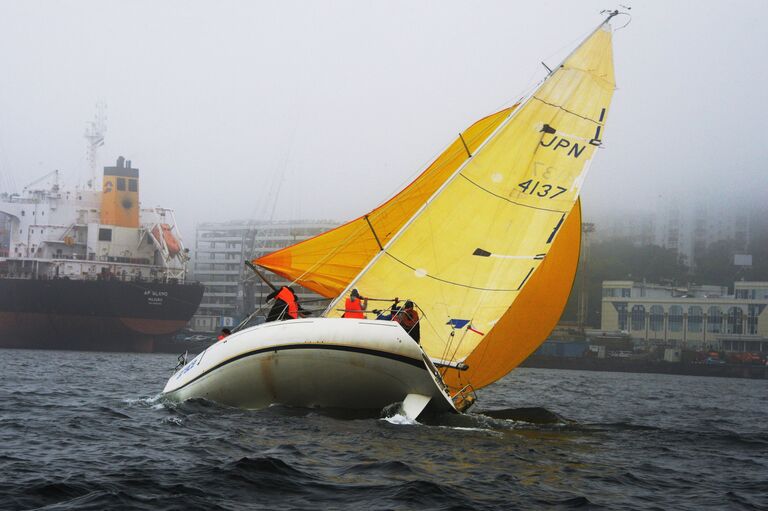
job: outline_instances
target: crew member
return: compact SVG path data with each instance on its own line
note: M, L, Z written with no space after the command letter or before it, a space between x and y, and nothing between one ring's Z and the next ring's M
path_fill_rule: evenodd
M231 335L231 330L228 328L222 328L222 329L218 337L218 341L224 340L224 339L230 335Z
M266 322L270 322L280 320L297 319L299 316L299 307L298 300L292 288L288 286L284 286L267 296L267 301L274 299L275 301L266 318Z
M368 298L361 297L356 289L353 289L349 298L346 299L345 304L345 311L342 317L347 318L360 319L364 319L365 315L363 311L365 311L367 307Z
M398 322L413 339L418 343L420 343L420 334L419 317L418 312L415 310L413 301L407 300L402 309L393 316L392 320Z
M379 320L389 321L393 320L399 309L398 305L399 303L399 298L395 298L390 308L385 310L378 310L374 309L373 312L377 315L375 319Z

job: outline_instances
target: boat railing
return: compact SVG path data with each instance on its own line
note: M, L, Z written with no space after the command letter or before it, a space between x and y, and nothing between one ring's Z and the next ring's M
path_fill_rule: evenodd
M467 384L451 396L456 409L462 412L470 407L477 399L477 395L471 384Z
M173 375L177 372L187 364L188 360L188 350L187 350L182 354L180 354L177 358L177 364L173 371Z

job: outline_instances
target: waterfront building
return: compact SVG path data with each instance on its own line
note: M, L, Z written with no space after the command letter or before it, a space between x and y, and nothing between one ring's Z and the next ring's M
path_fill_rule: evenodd
M244 262L324 232L337 226L337 222L317 220L271 222L251 220L210 223L197 223L193 253L193 277L205 285L205 291L202 302L190 325L193 330L213 332L223 327L232 327L263 304L271 289L245 266ZM296 291L300 301L320 305L319 296L296 285ZM266 278L278 287L287 283L275 274L267 273Z
M627 333L638 347L660 346L670 348L711 349L727 351L768 353L768 282L735 282L733 294L729 294L727 287L707 285L691 286L682 288L626 281L603 281L601 332Z

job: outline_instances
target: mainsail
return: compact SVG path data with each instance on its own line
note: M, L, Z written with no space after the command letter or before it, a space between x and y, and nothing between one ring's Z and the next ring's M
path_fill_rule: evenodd
M334 229L304 241L251 261L256 264L329 298L338 296L392 237L434 193L469 157L509 115L516 105L477 121L452 142L417 178L399 193L369 213Z
M397 196L373 212L320 237L254 261L326 296L337 296L325 313L330 317L341 316L339 307L353 286L364 296L408 298L418 304L421 314L421 346L430 357L451 365L461 361L470 367L467 371L445 370L444 379L454 389L469 383L477 389L503 376L527 356L545 339L562 311L575 275L580 239L579 192L594 154L600 145L614 85L610 26L607 19L561 63L518 108L504 110L472 126L462 141L456 141L419 179ZM473 137L469 132L483 123Z

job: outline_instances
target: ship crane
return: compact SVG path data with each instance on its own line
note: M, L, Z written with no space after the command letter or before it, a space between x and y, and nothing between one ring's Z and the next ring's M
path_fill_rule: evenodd
M60 170L56 169L29 183L21 190L25 193L33 190L30 190L31 187L47 179L52 176L54 176L54 185L52 189L55 193L59 188L59 171Z

